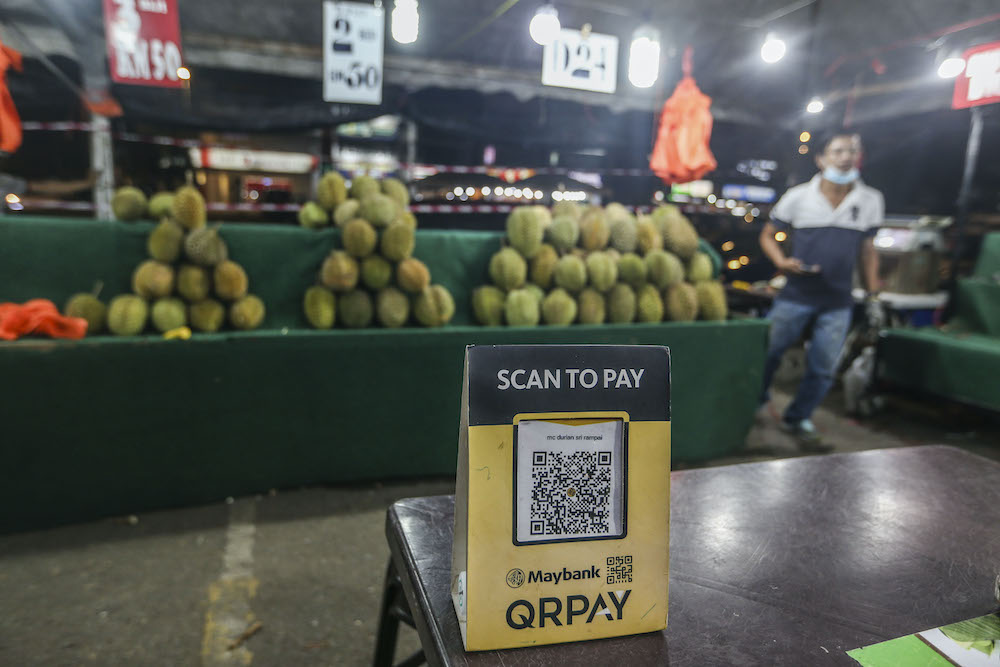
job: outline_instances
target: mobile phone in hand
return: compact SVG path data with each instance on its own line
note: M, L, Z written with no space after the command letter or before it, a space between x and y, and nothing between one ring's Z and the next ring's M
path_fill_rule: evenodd
M805 273L812 274L818 274L822 271L820 265L816 264L810 265L802 265L800 270Z

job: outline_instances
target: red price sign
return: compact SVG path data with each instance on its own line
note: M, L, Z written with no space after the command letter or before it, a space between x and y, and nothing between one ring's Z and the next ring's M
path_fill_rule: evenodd
M957 109L1000 102L1000 41L969 48L963 55L966 64L964 72L957 77L953 95L952 108Z
M183 81L179 79L177 69L183 66L177 0L103 0L105 29L110 71L114 82L120 83L166 87L183 87Z

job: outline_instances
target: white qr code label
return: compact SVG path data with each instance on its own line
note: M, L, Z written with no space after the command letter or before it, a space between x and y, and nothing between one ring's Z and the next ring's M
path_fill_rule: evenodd
M626 427L622 419L598 421L588 419L555 421L537 420L521 420L517 427L514 463L515 471L514 543L523 544L622 538L626 532L625 483Z

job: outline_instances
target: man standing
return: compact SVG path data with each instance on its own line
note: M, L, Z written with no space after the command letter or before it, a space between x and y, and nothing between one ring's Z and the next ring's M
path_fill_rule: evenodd
M819 437L810 417L832 386L835 368L851 322L853 303L851 292L854 267L860 255L864 283L872 296L878 287L878 256L871 241L884 216L884 199L880 192L864 184L859 177L860 142L849 133L837 132L820 144L821 152L815 160L820 170L809 182L792 187L777 202L759 237L761 248L778 269L787 276L786 286L778 293L768 317L771 323L769 346L765 365L762 407L768 402L770 384L784 352L799 340L809 324L814 325L806 357L806 371L793 400L782 417L782 427L797 436L804 446L819 447ZM775 235L780 232L790 238L792 251L787 257Z

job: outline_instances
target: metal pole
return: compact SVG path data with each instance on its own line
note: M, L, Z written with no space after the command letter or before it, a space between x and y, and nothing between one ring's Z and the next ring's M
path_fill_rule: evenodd
M972 188L980 147L983 127L982 106L976 106L971 109L970 133L968 138L962 180L957 201L957 214L955 223L952 259L949 275L949 291L953 291L957 278L957 265L964 249L964 232L967 225L972 195Z
M114 174L112 144L109 118L92 113L91 120L92 127L91 136L91 167L96 176L96 181L93 189L94 211L95 219L112 220L111 200L114 183Z

